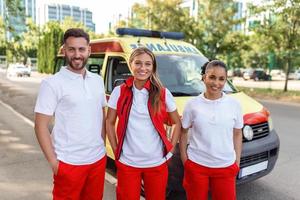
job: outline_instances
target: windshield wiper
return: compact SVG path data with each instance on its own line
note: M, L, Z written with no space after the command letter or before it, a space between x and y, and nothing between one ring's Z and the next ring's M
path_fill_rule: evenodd
M201 93L192 93L178 92L171 92L173 96L197 96Z
M237 93L237 91L223 91L224 93L229 94L233 93Z

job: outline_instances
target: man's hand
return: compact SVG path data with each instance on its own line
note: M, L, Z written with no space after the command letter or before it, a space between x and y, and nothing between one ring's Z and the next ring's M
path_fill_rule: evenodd
M58 160L54 160L56 161L50 162L50 165L52 169L53 174L56 175L57 175L59 165L59 161Z

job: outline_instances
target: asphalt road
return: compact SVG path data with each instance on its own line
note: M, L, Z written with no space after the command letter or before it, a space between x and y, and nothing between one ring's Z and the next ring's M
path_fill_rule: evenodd
M13 80L7 80L4 75L0 71L0 200L44 200L51 199L52 181L52 175L51 170L41 151L39 146L35 138L33 127L33 109L39 85L40 79L24 78ZM104 200L115 200L115 185L110 177L107 177L105 183ZM6 107L5 103L18 112L17 113Z
M51 193L52 187L52 172L41 151L35 138L32 123L29 121L24 120L24 118L7 107L0 100L0 111L1 115L0 120L0 196L0 200L48 200L52 199ZM105 182L105 187L104 200L115 200L115 186L106 181Z
M241 185L237 187L237 195L239 200L300 200L300 172L299 168L300 164L300 153L299 149L300 143L300 131L299 127L300 117L300 104L283 104L279 102L261 101L264 106L270 110L273 121L274 127L280 139L281 144L277 163L273 171L268 175L251 183Z
M270 110L273 120L274 126L280 138L281 142L279 157L276 165L273 171L268 175L260 179L250 183L238 186L237 191L238 200L293 200L300 199L300 171L298 167L300 164L300 150L299 152L300 138L299 124L300 118L300 105L265 101L261 102ZM0 194L8 193L12 195L20 194L20 197L34 193L37 195L35 199L47 199L46 196L38 196L39 195L45 195L45 192L49 194L49 187L52 184L43 180L37 184L35 182L40 179L49 178L47 163L43 162L43 158L38 148L33 148L32 145L34 143L32 133L24 131L24 136L9 135L8 132L13 133L20 123L14 117L5 120L11 123L11 128L6 128L4 123L2 121L4 117L3 113L7 114L8 112L0 109L1 116L0 119L0 147L1 151L0 156ZM29 83L25 84L20 81L9 81L4 79L0 73L0 99L11 105L30 118L32 118L32 111L38 83ZM174 194L170 200L183 200L182 194ZM12 152L12 156L2 153L7 151L7 147ZM16 161L9 161L9 157L21 159ZM35 159L36 166L30 161L31 157ZM20 153L20 150L27 152L24 156ZM30 171L36 172L34 176L30 176ZM19 166L13 163L22 163ZM35 198L19 198L22 199L33 199ZM19 179L15 180L13 174ZM112 196L106 199L114 199ZM22 177L18 177L21 173ZM6 92L9 90L13 92Z
M240 200L300 200L300 172L299 168L300 164L300 153L299 149L300 143L300 131L299 127L300 117L300 104L290 104L278 102L264 101L259 101L270 111L273 121L274 127L280 139L281 144L280 148L279 157L273 171L268 175L250 183L237 186L237 199ZM171 199L174 200L184 200L184 194L174 194Z

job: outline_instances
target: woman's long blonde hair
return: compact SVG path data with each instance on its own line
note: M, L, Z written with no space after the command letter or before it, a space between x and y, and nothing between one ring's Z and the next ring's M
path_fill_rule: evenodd
M149 97L151 102L151 104L154 109L154 113L159 112L160 110L160 103L161 91L163 87L161 82L159 79L157 72L157 63L154 55L152 51L145 47L139 47L135 49L134 50L131 54L129 60L129 64L131 65L135 57L145 53L146 54L147 54L151 57L153 64L153 69L152 73L149 78L151 85L149 93Z

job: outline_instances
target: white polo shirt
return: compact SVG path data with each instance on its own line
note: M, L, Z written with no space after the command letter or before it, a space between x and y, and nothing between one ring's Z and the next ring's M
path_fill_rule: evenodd
M144 88L139 90L133 85L132 89L133 93L133 100L130 112L127 126L126 133L123 144L120 158L120 162L130 166L143 168L152 167L158 166L162 164L171 157L171 153L164 157L163 154L164 149L163 143L151 120L148 109L147 104L149 96L148 90ZM120 94L120 86L116 86L113 91L108 102L108 106L113 109L117 110L117 104ZM166 104L167 112L172 112L176 110L176 105L173 97L169 90L166 89Z
M54 75L43 80L41 84L35 108L35 112L51 116L55 115L55 123L51 135L57 159L67 163L75 165L90 164L99 160L106 154L104 143L101 136L103 115L102 108L106 106L106 98L105 98L103 81L101 77L88 71L86 73L85 78L80 74L75 73L63 67L62 67L60 71Z
M189 133L189 143L187 151L188 157L192 161L204 166L215 168L222 167L226 167L231 165L235 162L236 158L233 141L233 128L241 129L243 126L243 117L241 107L238 101L223 93L221 98L214 100L210 100L205 98L203 93L198 96L188 101L183 112L182 125L183 128L187 128L191 127Z

